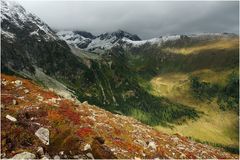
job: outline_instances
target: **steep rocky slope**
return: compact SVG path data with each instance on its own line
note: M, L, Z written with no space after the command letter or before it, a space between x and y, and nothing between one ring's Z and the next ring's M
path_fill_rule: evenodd
M229 159L236 158L239 156L223 152L225 151L203 144L197 143L177 134L171 136L160 132L131 118L120 115L110 113L93 105L89 105L87 102L81 103L77 101L66 99L48 90L45 90L29 80L18 77L1 74L1 103L2 117L1 115L2 130L1 134L2 140L1 146L2 150L1 158L23 158L23 157L32 159L37 158L130 158L212 158Z
M86 67L79 62L76 58L71 52L68 46L64 41L60 40L53 30L45 23L36 16L28 12L20 5L16 2L12 1L1 0L1 56L2 60L1 67L2 71L7 72L11 71L22 72L29 75L34 75L36 68L40 68L40 70L46 74L65 79L70 77L75 80L76 75L80 75Z

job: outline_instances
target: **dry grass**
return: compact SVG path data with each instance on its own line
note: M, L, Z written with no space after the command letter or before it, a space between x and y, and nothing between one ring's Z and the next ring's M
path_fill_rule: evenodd
M170 52L178 54L185 54L185 55L194 53L198 53L205 50L219 49L217 50L227 49L238 48L239 46L239 42L238 38L234 38L232 39L223 39L214 41L204 44L196 46L180 48L166 48L163 50Z
M210 102L212 103L199 101L193 98L190 93L189 89L189 85L188 74L178 73L168 73L154 78L150 81L151 87L151 94L158 96L163 96L168 98L173 101L186 105L191 106L204 113L198 120L194 121L188 120L187 123L175 125L172 129L161 126L157 126L156 128L167 133L172 133L170 134L178 133L182 135L192 137L204 141L226 145L238 146L238 117L235 112L228 111L224 111L220 110L218 105L217 105L216 101ZM223 71L219 72L215 72L210 70L203 70L191 73L191 74L199 76L203 80L211 82L217 82L224 83L225 80L228 74L232 72L232 70Z

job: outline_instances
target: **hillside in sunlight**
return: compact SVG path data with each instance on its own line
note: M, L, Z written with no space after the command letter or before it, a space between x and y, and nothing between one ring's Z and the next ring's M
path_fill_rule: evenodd
M161 63L156 63L157 68L151 68L153 74L147 74L150 73L145 71L150 68L145 65L140 72L146 76L139 75L139 82L142 87L151 94L156 96L168 98L170 101L193 107L199 112L203 113L197 121L188 120L184 123L174 124L169 127L165 127L160 125L155 127L158 129L167 133L179 133L205 143L217 146L222 146L226 148L230 147L230 150L234 150L238 151L239 143L239 136L238 132L239 128L238 119L238 109L239 103L238 99L239 95L238 85L239 87L238 51L239 51L237 38L233 38L229 39L222 39L196 44L182 44L174 47L169 44L160 49L165 56L163 56L158 60L165 59ZM198 80L193 83L193 79Z

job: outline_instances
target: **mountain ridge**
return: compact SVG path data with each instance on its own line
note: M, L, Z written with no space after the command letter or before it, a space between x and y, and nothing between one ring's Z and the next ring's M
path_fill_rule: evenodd
M57 34L58 35L60 39L65 40L68 44L84 50L87 51L98 53L99 52L101 53L112 48L120 45L121 46L127 46L138 47L147 44L157 45L159 46L167 42L180 40L181 39L187 38L200 41L207 40L213 40L221 38L228 38L237 37L237 35L232 33L207 33L189 34L185 35L183 34L175 35L161 36L149 39L143 40L140 39L137 35L129 33L119 29L119 30L112 32L108 32L95 36L88 32L86 33L91 34L91 37L85 37L78 34L76 35L76 31L58 31ZM85 31L78 31L81 32L87 32Z

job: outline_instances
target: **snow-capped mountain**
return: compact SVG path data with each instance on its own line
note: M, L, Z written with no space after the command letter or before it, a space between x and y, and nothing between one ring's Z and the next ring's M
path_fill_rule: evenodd
M115 46L120 44L123 42L125 42L125 39L131 41L139 41L141 40L137 35L131 34L127 32L120 30L110 33L109 32L95 36L88 32L80 31L61 31L57 32L57 34L61 39L66 41L68 44L88 51L99 52L105 50L110 49Z
M1 55L2 61L1 65L3 70L8 70L16 72L20 71L30 75L35 73L36 69L41 69L45 73L49 74L62 75L68 71L73 70L73 65L79 65L78 62L65 41L61 40L50 27L36 16L28 12L19 4L17 2L5 0L1 0ZM54 72L58 69L58 73Z
M55 34L46 23L45 23L36 16L31 13L27 12L21 5L14 1L1 0L1 20L2 36L10 40L15 40L13 39L17 36L14 34L18 34L18 36L26 36L27 33L29 37L38 37L39 41L42 38L46 40L54 40L59 38L55 35Z
M83 49L87 47L87 46L93 41L91 40L95 38L96 37L91 34L92 33L81 31L59 31L61 32L57 32L57 34L61 39L66 41L69 45L75 46L75 47Z
M169 41L173 41L179 39L180 39L181 35L174 35L170 36L162 36L158 38L154 38L146 40L134 41L130 40L126 38L123 39L123 41L127 43L133 45L131 46L137 47L143 45L147 43L152 44L157 44L159 45L163 43L164 42Z

